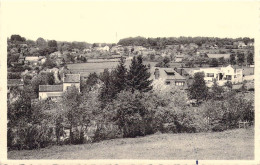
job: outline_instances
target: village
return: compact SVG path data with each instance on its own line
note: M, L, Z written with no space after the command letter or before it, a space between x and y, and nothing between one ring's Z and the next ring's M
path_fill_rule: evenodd
M46 48L42 48L41 37L38 44L24 43L19 44L9 41L8 52L12 57L16 57L16 61L12 60L9 64L8 75L11 75L8 79L8 86L9 100L13 99L11 88L16 86L22 89L24 85L26 77L34 77L43 73L52 73L54 76L54 85L46 84L39 85L38 100L49 98L61 97L63 92L71 85L75 85L80 90L80 82L88 77L90 73L99 73L106 69L114 69L122 56L129 63L134 56L142 55L145 62L146 60L150 70L152 80L162 81L167 85L177 86L183 89L187 89L192 82L193 77L196 72L204 72L206 82L208 87L212 86L215 79L220 86L224 86L228 80L234 85L234 89L240 89L245 81L248 88L253 89L254 73L253 56L249 57L252 52L254 44L250 41L246 44L242 41L237 41L230 45L226 45L219 49L217 44L202 44L200 49L195 43L176 45L166 45L165 49L161 49L157 50L140 46L125 46L113 44L95 44L87 46L81 46L81 49L75 48L68 49L64 45L57 50L49 54L43 51ZM231 58L231 54L238 51L249 53L242 61L243 65L232 65ZM85 64L86 66L75 67L69 68L69 65ZM167 58L167 64L159 65ZM94 68L95 63L104 66ZM66 76L73 77L69 80L63 78ZM217 64L211 65L212 61L217 61ZM20 68L17 71L14 69L22 67L23 73ZM15 78L16 74L20 78ZM189 65L192 60L193 64ZM48 57L48 62L45 61ZM194 54L190 55L192 51Z
M254 44L253 39L248 38L228 39L199 37L195 38L174 38L148 39L140 37L121 39L117 44L91 44L84 42L64 42L39 38L35 41L27 39L18 35L12 35L8 40L8 54L7 58L8 68L7 90L8 116L8 145L10 150L38 149L53 145L90 144L105 140L112 139L144 136L159 133L174 133L222 132L238 128L251 128L254 124Z

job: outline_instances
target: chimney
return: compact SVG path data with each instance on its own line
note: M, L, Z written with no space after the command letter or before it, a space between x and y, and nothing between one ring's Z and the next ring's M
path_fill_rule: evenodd
M155 75L155 79L158 79L160 76L159 70L160 69L156 68L154 73Z

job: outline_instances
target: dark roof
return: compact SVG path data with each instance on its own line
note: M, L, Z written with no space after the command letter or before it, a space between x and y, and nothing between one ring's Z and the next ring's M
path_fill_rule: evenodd
M64 77L64 83L79 83L80 81L80 74L65 74Z
M7 84L9 86L20 86L24 85L24 83L22 79L8 79Z
M39 85L39 92L63 92L63 85Z

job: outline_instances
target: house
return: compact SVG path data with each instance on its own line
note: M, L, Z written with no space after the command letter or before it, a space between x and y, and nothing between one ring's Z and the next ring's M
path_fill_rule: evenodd
M23 79L8 79L7 82L8 91L12 89L14 87L18 87L19 89L23 89L24 85L24 83Z
M186 78L182 76L178 73L172 68L167 68L151 67L150 72L151 70L151 79L153 79L155 81L163 81L165 85L171 85L178 86L182 88L186 88L187 87Z
M63 77L63 84L61 85L39 85L39 100L44 100L48 98L52 99L57 100L57 98L61 97L65 91L67 91L70 87L75 86L79 91L80 93L80 74L64 74Z
M208 58L213 59L214 58L219 59L217 58L222 58L223 57L225 59L229 59L230 58L230 54L207 54Z
M184 58L184 55L183 54L179 54L175 56L175 62L182 62Z
M241 49L246 47L247 45L242 41L237 41L239 42L234 42L233 45L237 48Z
M58 97L61 97L63 94L63 85L39 85L39 100L44 100L48 98L55 99Z
M37 65L39 60L39 57L37 56L27 56L26 58L25 56L25 60L24 63L27 64Z
M253 47L254 46L254 42L248 42L247 45L249 47Z
M67 91L66 90L70 88L68 87L75 86L79 91L80 93L80 74L65 74L63 77L63 91Z
M228 81L232 82L233 84L237 83L241 83L243 80L243 78L242 69L238 69L233 67L233 66L230 65L226 67L207 68L202 68L196 69L192 71L192 73L193 77L195 73L200 72L204 72L205 76L204 79L206 82L207 86L209 86L209 87L213 85L214 80L216 80L219 85L222 86Z

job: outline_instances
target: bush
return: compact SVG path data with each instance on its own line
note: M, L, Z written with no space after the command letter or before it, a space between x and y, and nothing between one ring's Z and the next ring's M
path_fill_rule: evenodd
M93 139L94 142L98 142L103 140L112 139L118 138L122 137L122 134L118 127L119 126L113 125L107 126L103 125L99 127L98 127L95 132Z
M16 131L12 131L11 129L8 129L8 138L10 138L8 141L8 148L11 149L20 149L18 150L25 149L35 149L47 147L49 145L54 143L54 139L53 136L54 134L53 129L52 129L45 125L27 124L25 127L21 128L15 128Z

